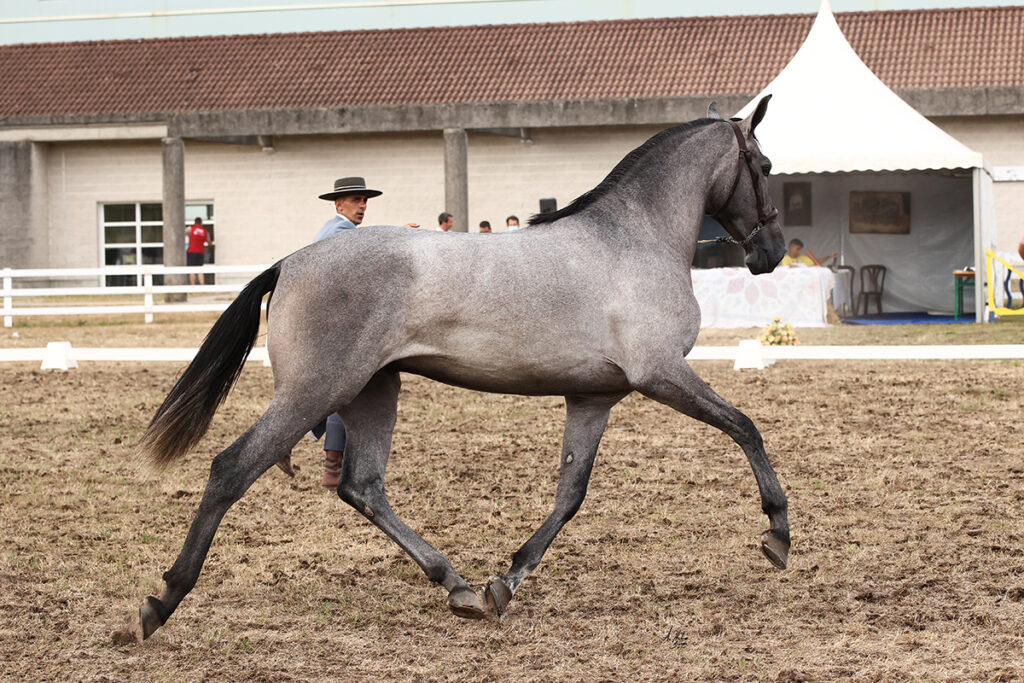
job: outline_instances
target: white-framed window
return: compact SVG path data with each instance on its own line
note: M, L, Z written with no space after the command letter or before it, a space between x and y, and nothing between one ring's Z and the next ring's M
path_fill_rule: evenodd
M102 257L104 265L163 264L163 225L162 204L153 202L102 203L99 208L99 215L102 244ZM198 217L203 218L204 225L213 239L213 202L191 202L186 204L186 221L182 228L183 232ZM141 284L141 276L125 275L109 275L104 278L104 286L128 286ZM213 263L212 249L208 247L207 262ZM156 276L153 284L162 284L162 276Z
M162 222L162 205L158 203L112 203L100 205L100 214L103 249L103 264L110 265L162 264L163 260ZM104 278L104 286L119 286L141 284L141 278L129 275L109 275Z

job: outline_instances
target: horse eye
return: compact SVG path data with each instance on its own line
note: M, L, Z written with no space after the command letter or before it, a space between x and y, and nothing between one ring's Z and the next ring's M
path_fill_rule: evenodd
M772 167L771 163L767 163L762 166L762 170L763 174L767 177L770 174Z

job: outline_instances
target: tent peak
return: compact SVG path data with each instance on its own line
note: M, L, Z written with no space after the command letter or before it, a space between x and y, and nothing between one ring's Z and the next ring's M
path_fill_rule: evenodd
M774 93L772 110L757 130L761 147L772 160L776 172L784 174L863 171L974 168L982 166L982 157L953 138L924 117L899 97L873 73L852 48L832 14L828 0L822 0L818 14L805 39L784 69L735 115L742 119L750 114L764 95Z

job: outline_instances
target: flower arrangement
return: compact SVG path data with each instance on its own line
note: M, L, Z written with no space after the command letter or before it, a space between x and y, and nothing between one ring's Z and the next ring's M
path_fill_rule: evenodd
M799 344L793 328L789 323L783 323L779 317L776 317L772 323L762 330L761 334L758 338L762 345L795 345Z

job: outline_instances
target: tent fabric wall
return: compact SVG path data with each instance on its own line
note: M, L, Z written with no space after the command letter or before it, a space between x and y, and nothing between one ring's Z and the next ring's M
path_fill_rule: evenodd
M815 174L772 177L769 190L779 205L786 239L799 238L819 259L834 251L842 251L845 263L858 269L854 290L859 292L859 268L867 264L885 264L887 271L882 306L885 311L923 311L951 313L953 309L953 284L952 271L974 263L973 179L969 170L958 174L940 173L887 173ZM853 191L909 192L911 197L910 232L902 235L849 233L849 195ZM811 226L788 225L785 220L783 185L789 182L811 182Z

